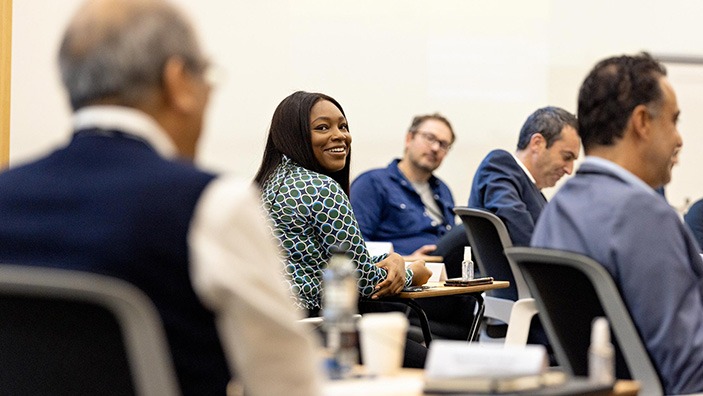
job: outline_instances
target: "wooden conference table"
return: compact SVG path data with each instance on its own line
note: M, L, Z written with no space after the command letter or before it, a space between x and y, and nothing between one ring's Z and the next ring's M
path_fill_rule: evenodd
M478 335L479 328L485 309L482 293L488 290L506 288L510 285L508 281L494 281L492 283L473 286L444 286L444 282L428 282L423 290L411 292L402 292L398 295L392 297L384 298L380 301L391 301L404 303L418 315L426 345L428 348L432 340L432 337L428 319L422 307L415 301L416 299L438 297L456 295L469 295L476 299L478 308L473 318L472 324L469 333L469 340L476 340Z
M323 396L355 396L359 395L378 396L418 396L427 395L423 392L424 378L424 369L403 369L397 374L389 376L375 377L369 377L363 376L363 368L360 367L360 377L345 380L327 381L324 385ZM640 387L638 381L628 380L618 380L612 389L608 387L598 387L590 383L584 378L569 379L563 386L544 388L530 392L520 393L520 395L533 395L556 396L583 394L610 396L634 396L638 394ZM506 393L501 396L510 396L516 394ZM481 395L467 393L465 395Z

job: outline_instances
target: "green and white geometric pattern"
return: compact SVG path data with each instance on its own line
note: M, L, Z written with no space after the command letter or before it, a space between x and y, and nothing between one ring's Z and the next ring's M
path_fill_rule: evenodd
M300 308L309 309L321 308L322 275L333 249L338 247L348 252L357 266L359 293L365 297L370 296L376 284L386 278L386 270L377 267L376 263L384 259L386 255L370 257L347 196L336 181L325 175L320 174L299 166L285 156L282 162L263 187L262 196L263 204L272 221L273 231L285 256L285 272L292 294L297 297L296 303ZM406 279L408 284L412 281L409 272Z

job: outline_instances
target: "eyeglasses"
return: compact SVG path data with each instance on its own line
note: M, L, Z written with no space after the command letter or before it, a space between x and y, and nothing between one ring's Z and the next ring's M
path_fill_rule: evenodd
M223 67L217 64L208 63L202 73L204 81L211 87L215 87L223 85L226 80L227 76L226 72Z
M452 143L442 140L438 139L435 135L429 132L417 131L416 134L420 136L428 146L433 147L436 143L440 150L444 152L448 152L452 147Z
M223 84L226 78L226 74L224 69L218 65L206 60L198 60L186 58L186 65L192 70L202 76L203 81L211 87L214 87Z

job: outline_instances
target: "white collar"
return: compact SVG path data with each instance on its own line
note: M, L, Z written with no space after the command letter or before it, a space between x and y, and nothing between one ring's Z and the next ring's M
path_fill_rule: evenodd
M92 128L121 131L138 137L144 140L153 147L155 151L165 158L173 158L177 156L177 149L174 143L168 135L158 123L149 115L139 110L127 107L107 105L97 105L82 108L75 112L72 118L74 131L82 130Z
M515 153L511 153L511 154L517 163L522 169L531 181L536 187L536 182L534 178L528 169L521 160L517 157Z

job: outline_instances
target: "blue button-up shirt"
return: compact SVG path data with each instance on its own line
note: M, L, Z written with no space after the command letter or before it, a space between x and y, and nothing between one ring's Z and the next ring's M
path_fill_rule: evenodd
M395 251L402 255L409 255L423 245L436 243L438 239L455 225L455 217L453 212L454 202L451 192L445 183L433 176L428 181L436 202L442 213L443 221L438 223L428 215L422 200L409 181L398 169L399 159L395 159L385 168L370 170L357 177L351 185L350 199L363 236L367 241L387 241L393 243Z

